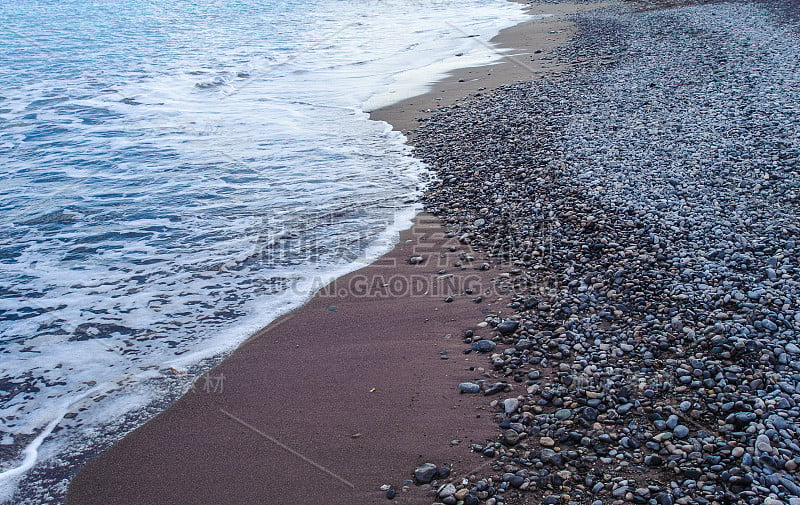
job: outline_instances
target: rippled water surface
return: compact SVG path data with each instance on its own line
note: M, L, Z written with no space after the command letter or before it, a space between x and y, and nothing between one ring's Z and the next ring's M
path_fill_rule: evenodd
M46 470L65 462L77 463L124 419L154 401L180 392L202 368L203 360L227 351L282 312L298 305L320 281L353 269L386 250L412 215L423 167L409 156L402 137L383 123L369 121L362 103L383 103L419 92L426 82L401 82L397 73L449 61L451 66L490 61L494 56L468 34L487 40L500 28L522 19L519 7L499 1L301 1L19 0L0 5L0 294L0 486L6 499L18 488L14 502L58 500L69 475Z

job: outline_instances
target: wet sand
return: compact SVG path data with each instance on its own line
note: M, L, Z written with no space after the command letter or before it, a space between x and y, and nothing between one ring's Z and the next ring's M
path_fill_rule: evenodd
M486 357L464 353L463 332L482 320L486 313L504 313L504 303L491 291L497 270L478 271L478 263L467 263L464 270L454 266L466 246L446 237L436 219L422 213L412 229L403 233L399 246L372 265L335 281L302 307L254 336L174 405L132 433L88 465L72 482L68 499L70 504L281 503L368 503L385 497L379 486L390 483L399 491L397 503L430 503L431 498L417 485L402 493L403 482L419 464L429 462L453 467L453 476L465 475L486 462L469 451L469 443L493 437L495 427L483 409L487 398L458 393L459 381L478 379L480 372L469 367L486 365ZM410 257L424 257L423 264L409 264ZM454 276L437 280L442 269ZM471 301L483 293L483 303Z

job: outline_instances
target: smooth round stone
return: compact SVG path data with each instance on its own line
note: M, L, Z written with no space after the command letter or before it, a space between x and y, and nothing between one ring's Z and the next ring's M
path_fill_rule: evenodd
M479 393L481 389L480 385L475 383L469 382L463 382L458 385L458 389L462 392L467 393Z
M554 413L554 417L559 420L564 420L569 419L572 415L572 410L568 409L559 409Z
M555 455L556 457L556 452L553 450L549 448L545 448L540 451L540 458L545 462L549 462Z
M684 425L678 425L673 429L673 433L677 438L682 439L688 437L690 431L689 428Z
M653 467L657 467L662 465L663 464L663 460L660 456L653 454L654 455L649 455L645 457L644 461L646 465Z
M547 447L551 447L555 446L555 441L550 437L544 436L546 437L540 437L539 441L542 446Z
M757 417L756 413L750 412L738 412L734 415L735 421L741 424L746 424L755 421Z
M674 500L672 495L668 493L663 493L658 496L657 501L658 505L672 505L674 504Z
M612 496L616 498L621 498L625 496L625 494L631 489L627 486L622 486L615 488L612 492Z
M438 493L439 497L443 498L452 496L455 494L456 490L455 486L451 483L449 483L444 485L439 488Z
M625 436L620 439L620 444L626 449L633 450L637 449L642 445L639 441L634 438Z
M471 347L473 351L482 352L490 352L492 351L497 347L494 341L482 339L472 343Z
M774 415L769 418L775 428L779 430L786 429L789 427L789 423L782 417L777 415Z
M516 398L509 398L503 401L504 409L505 413L510 415L514 413L519 407L520 403Z
M593 407L585 407L582 411L581 416L588 421L592 422L596 420L599 414L597 410Z
M510 429L503 431L503 440L507 445L512 446L517 444L519 440L519 434L515 430Z
M761 452L772 453L773 449L771 442L768 436L764 434L759 434L756 440L755 446L756 450Z
M496 329L503 335L509 335L513 333L517 330L519 326L519 322L507 319L499 324Z
M627 403L617 407L616 410L619 414L623 415L628 413L633 407L633 403Z
M510 485L515 488L520 488L523 484L525 480L524 477L516 475L512 475L508 480L509 485Z
M673 414L668 417L666 421L666 425L669 429L673 429L677 426L679 422L679 418L677 415Z

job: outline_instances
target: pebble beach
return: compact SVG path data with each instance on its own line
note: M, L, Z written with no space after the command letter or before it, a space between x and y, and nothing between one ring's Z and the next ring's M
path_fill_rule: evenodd
M497 427L497 438L471 447L493 461L492 472L439 489L438 503L711 504L800 504L800 427L800 338L798 219L800 152L800 53L796 5L740 2L681 5L627 4L577 15L578 36L557 57L574 68L556 78L512 85L441 111L415 133L415 154L434 168L440 179L426 194L426 204L459 240L483 252L493 265L508 265L513 275L501 280L512 297L510 318L489 314L484 321L493 330L478 341L469 332L464 344L486 352L492 370L462 385L463 394L487 394Z
M800 243L800 57L798 7L789 1L705 3L625 2L572 14L571 39L555 50L516 56L517 63L544 61L560 70L460 98L408 116L409 102L394 126L409 132L415 155L429 166L434 176L423 197L429 231L404 236L388 267L379 263L352 275L395 274L433 279L476 274L476 286L447 292L403 293L402 302L359 296L346 289L333 299L323 293L289 319L265 329L213 372L226 375L225 395L192 393L91 463L74 481L67 503L173 503L190 495L195 502L364 503L471 505L745 504L800 505ZM257 445L275 434L329 472L309 478L293 455ZM264 363L264 355L286 356L281 364ZM334 286L349 286L347 276Z

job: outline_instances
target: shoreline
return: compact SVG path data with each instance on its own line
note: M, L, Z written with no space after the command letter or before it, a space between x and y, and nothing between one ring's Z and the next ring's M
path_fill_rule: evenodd
M487 356L463 354L465 329L491 339L497 332L474 326L490 314L500 316L510 311L492 290L497 276L508 272L454 267L459 254L470 250L463 244L444 236L439 221L424 213L417 216L414 227L402 233L397 247L368 266L335 280L305 304L277 320L241 344L236 351L198 381L192 391L87 464L70 483L67 503L174 503L191 499L198 503L215 503L233 500L272 500L276 503L318 503L322 496L336 502L345 496L357 502L383 498L382 483L397 491L396 503L431 503L430 485L420 487L404 482L416 466L428 462L453 469L449 479L472 476L472 470L488 464L481 454L470 451L470 443L485 444L496 437L484 395L458 394L457 384L464 381L491 381L482 375L489 371ZM430 102L432 109L456 103L461 98L508 84L547 72L564 70L565 66L537 59L524 67L508 58L494 65L457 70L424 95L371 112L371 119L386 121L405 134L419 126L417 104ZM566 42L572 34L564 15L599 6L595 4L537 4L529 8L555 14L549 19L528 21L502 31L493 41L515 50L515 59L537 50L548 51ZM423 287L443 269L457 278L463 275L485 287L479 304L461 290L433 296L409 286L409 293L389 287L387 298L375 284L354 282L384 275L389 267L392 279L410 279ZM325 320L351 309L366 323L349 327L350 334L331 333ZM398 329L420 335L390 342L372 342L365 326L382 335ZM336 373L331 362L364 374L341 381L334 392L325 381ZM239 477L256 467L259 478L281 483L251 490ZM444 263L419 275L420 265L408 265L409 254L419 254ZM255 433L270 460L264 462L250 439L243 445L228 446ZM412 368L405 370L387 370L379 357L385 354ZM333 423L336 436L314 426L302 427L318 417ZM342 343L361 359L350 362L350 354L327 348L325 341ZM285 356L291 366L273 368L275 356ZM298 373L305 362L316 364L314 373ZM348 472L355 458L366 473ZM401 348L409 344L429 349L426 353ZM377 289L378 296L362 297L362 290ZM308 330L313 342L295 336ZM292 428L293 415L305 419ZM428 315L422 318L409 317L409 312ZM427 240L432 234L438 237L433 246ZM275 394L269 402L259 394ZM297 390L287 380L303 385ZM187 495L186 482L193 483ZM531 33L532 25L543 24Z
M504 299L492 290L497 270L481 270L479 261L461 263L460 256L473 254L469 248L448 236L434 217L420 213L411 229L402 233L399 245L370 266L342 277L320 291L310 302L262 330L197 382L191 392L91 462L72 481L67 503L81 504L104 503L247 503L252 499L276 503L315 503L348 499L359 503L383 497L380 485L387 484L398 491L398 503L430 503L426 488L402 483L416 466L428 462L452 469L452 476L465 476L483 464L480 455L470 452L470 442L484 443L495 435L482 395L458 394L458 383L480 379L486 356L462 353L464 330L489 337L492 328L474 326L488 313L505 314ZM281 482L274 486L247 486L247 482ZM479 303L472 301L477 295L485 298Z
M461 68L450 72L442 79L431 84L431 91L369 112L371 120L384 121L413 140L413 133L426 119L445 107L449 107L483 93L489 93L501 86L518 82L545 78L568 70L573 65L558 60L552 53L553 49L566 45L575 32L574 24L566 18L570 15L615 4L617 2L589 3L526 3L525 12L532 16L548 16L543 18L535 18L504 29L489 41L503 57L495 63L482 66ZM486 44L477 40L475 44Z

